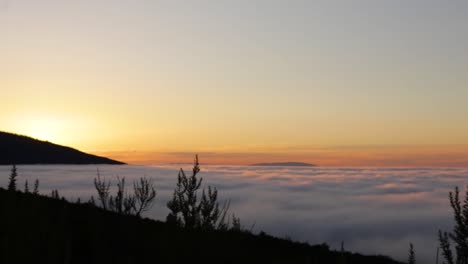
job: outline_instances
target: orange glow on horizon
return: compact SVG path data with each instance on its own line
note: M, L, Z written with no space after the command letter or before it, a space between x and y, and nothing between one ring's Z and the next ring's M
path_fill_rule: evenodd
M289 161L310 163L326 167L468 167L468 146L383 146L379 147L347 147L323 148L312 150L296 152L198 152L202 164L219 165L246 165L255 163L272 162L284 162ZM193 159L195 153L183 152L149 152L137 151L129 152L121 151L117 152L99 152L98 154L103 155L132 164L145 164L190 163Z

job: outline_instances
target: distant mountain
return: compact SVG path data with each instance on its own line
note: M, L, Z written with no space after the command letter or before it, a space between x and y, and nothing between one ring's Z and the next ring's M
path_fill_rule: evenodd
M294 166L309 167L313 167L317 165L308 163L300 162L274 162L272 163L259 163L249 165L251 166Z
M69 147L62 146L48 142L38 140L25 136L13 134L12 133L0 132L0 165L23 164L114 164L116 165L125 163L117 161L107 158L88 154Z

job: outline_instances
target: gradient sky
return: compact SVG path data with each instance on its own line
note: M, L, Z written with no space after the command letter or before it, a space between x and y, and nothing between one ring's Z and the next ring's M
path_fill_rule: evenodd
M370 165L389 166L425 164L438 160L440 166L468 165L468 2L463 0L443 1L422 0L314 1L237 0L231 1L82 0L78 1L48 0L0 0L0 87L2 95L0 130L19 133L97 153L126 153L127 160L151 160L157 163L157 157L166 157L165 161L177 160L161 153L224 153L224 157L237 153L239 163L263 160L266 154L277 153L276 159L294 159L328 165ZM381 163L373 164L374 153L380 153ZM136 158L146 153L160 153L156 156ZM426 155L434 155L428 163Z

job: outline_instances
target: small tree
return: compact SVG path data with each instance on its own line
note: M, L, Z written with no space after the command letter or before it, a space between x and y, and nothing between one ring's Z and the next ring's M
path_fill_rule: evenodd
M410 243L409 246L410 246L409 249L408 264L414 264L416 263L415 256L414 248L412 243Z
M52 198L56 199L60 199L60 197L59 193L57 189L53 189L55 190L52 190L51 195Z
M209 186L207 190L205 189L202 190L202 196L199 202L197 198L197 193L203 180L202 178L197 178L197 175L200 171L198 155L195 155L194 164L191 177L187 177L183 169L180 169L178 176L178 181L174 191L172 200L167 203L167 207L171 210L166 219L166 222L187 228L218 229L228 230L228 224L225 220L229 207L229 202L226 202L223 207L219 207L217 189Z
M156 195L156 191L152 181L144 177L139 179L139 181L135 181L133 185L134 189L134 193L131 195L127 194L125 190L125 178L117 178L117 192L115 196L110 195L110 182L100 178L99 169L97 173L97 178L94 179L94 184L98 194L98 198L103 209L123 214L141 216L142 213L150 209L153 205Z
M197 175L200 171L198 159L198 154L195 158L191 176L187 177L183 169L181 168L178 175L178 181L173 195L173 199L167 203L167 207L171 210L167 217L167 222L183 226L187 228L193 228L196 226L199 209L198 210L196 191L200 188L203 178L198 179Z
M97 178L94 179L94 184L96 189L98 193L98 198L100 202L103 209L107 210L109 206L108 205L110 182L106 182L105 180L101 180L100 173L99 169L98 171L97 169Z
M25 193L29 193L29 188L28 181L26 178L24 186L24 191Z
M230 230L233 231L240 231L238 232L242 231L242 227L241 225L240 218L236 217L235 214L232 214L232 225Z
M16 165L13 165L11 171L9 179L8 190L11 191L16 191L17 171Z
M452 208L454 213L455 225L452 233L450 233L439 231L439 240L443 255L448 264L468 264L468 185L465 192L465 198L462 204L460 200L458 187L455 187L455 192L450 192L449 195L450 204ZM456 257L456 261L454 262L453 252L452 254L450 239L454 242L455 246Z
M154 187L153 181L143 177L138 181L134 182L134 192L133 205L137 216L141 216L141 213L147 211L152 207L154 200L156 196L156 191Z
M117 193L115 197L110 196L109 199L109 210L114 211L119 213L123 213L124 211L124 205L123 207L125 196L125 179L123 178L121 179L117 178L117 189L118 187Z
M440 247L442 250L442 254L445 259L447 262L447 264L454 264L453 254L452 253L451 246L449 238L449 234L447 232L443 232L439 230L439 239Z
M215 188L212 190L210 186L209 185L207 194L204 189L202 192L202 197L199 205L200 215L200 227L204 229L213 229L215 228L214 224L216 223L215 221L219 218L220 214L219 205L217 201L217 189Z
M34 185L33 194L38 195L39 193L39 181L37 178L34 183Z

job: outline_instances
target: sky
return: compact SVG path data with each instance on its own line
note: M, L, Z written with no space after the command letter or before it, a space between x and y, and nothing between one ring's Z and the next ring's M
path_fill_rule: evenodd
M204 153L210 163L247 164L252 162L274 160L295 160L333 166L468 166L468 74L468 2L460 0L447 1L415 0L302 1L256 0L223 1L89 0L74 1L52 0L0 0L0 89L3 100L0 109L0 130L18 133L96 153L103 153L137 163L179 162L196 153Z

